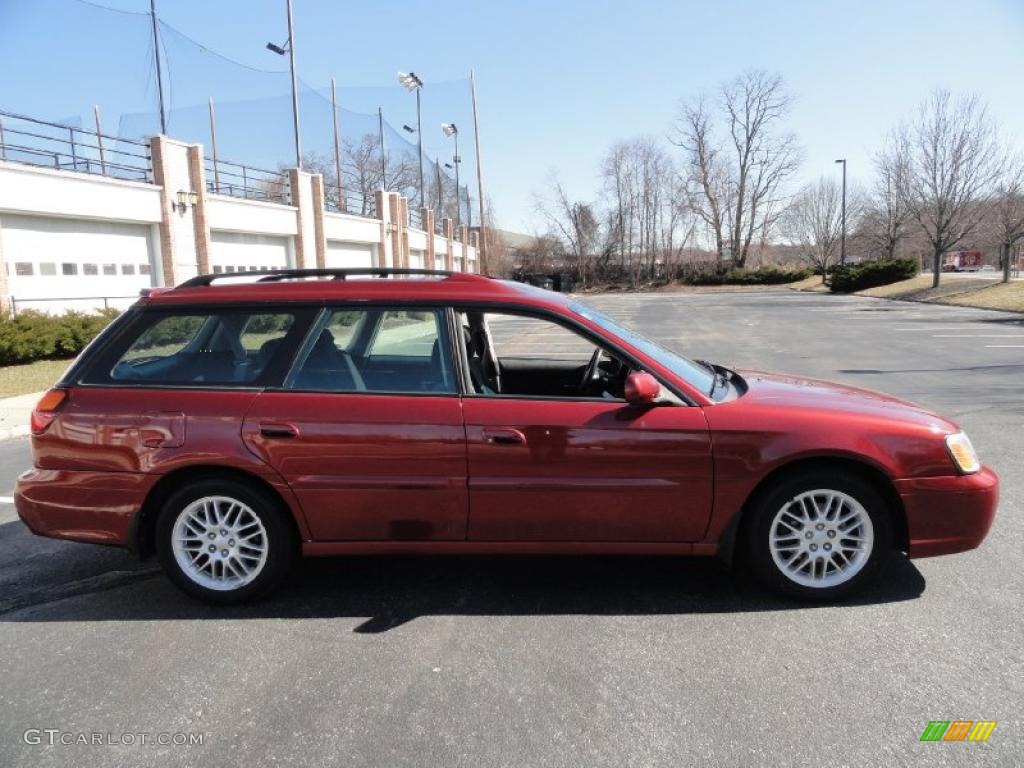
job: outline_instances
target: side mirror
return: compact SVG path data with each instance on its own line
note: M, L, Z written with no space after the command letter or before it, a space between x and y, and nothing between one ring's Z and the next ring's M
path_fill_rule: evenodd
M644 405L654 403L660 395L661 385L651 374L641 371L633 371L627 377L624 388L624 395L626 400L633 405Z

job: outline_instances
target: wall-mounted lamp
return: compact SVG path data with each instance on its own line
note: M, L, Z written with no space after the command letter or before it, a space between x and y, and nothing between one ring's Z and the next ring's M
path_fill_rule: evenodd
M177 193L177 202L172 202L172 210L182 215L186 213L189 206L195 207L199 195L195 192L180 190Z

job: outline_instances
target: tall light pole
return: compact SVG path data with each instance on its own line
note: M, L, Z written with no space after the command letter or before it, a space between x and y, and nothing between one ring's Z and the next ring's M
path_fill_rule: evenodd
M461 161L458 148L458 127L453 123L444 123L440 126L445 136L454 138L454 155L453 159L456 185L456 226L461 228L461 191L459 169Z
M281 46L268 42L265 48L279 55L289 54L289 60L291 80L295 151L296 155L296 168L302 168L300 129L299 104L295 63L292 0L286 0L287 10L288 38L285 44Z
M847 218L846 220L847 206L847 181L846 179L847 161L844 157L843 159L838 159L834 162L842 165L842 191L841 214L841 241L840 264L845 264L846 252Z
M420 209L425 208L423 164L423 154L421 112L421 90L423 86L422 80L413 72L406 73L398 72L398 81L402 86L416 94L417 126L419 176L419 188L420 198L419 205Z

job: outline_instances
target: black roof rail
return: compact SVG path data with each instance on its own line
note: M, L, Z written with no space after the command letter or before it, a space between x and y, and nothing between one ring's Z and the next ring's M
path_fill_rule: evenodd
M190 288L210 285L216 280L241 277L257 277L259 282L271 282L312 277L329 277L335 280L344 280L351 276L373 276L380 277L408 275L418 275L438 277L449 277L477 279L484 277L473 273L468 273L416 268L329 268L325 269L276 269L199 275L180 284L175 288Z

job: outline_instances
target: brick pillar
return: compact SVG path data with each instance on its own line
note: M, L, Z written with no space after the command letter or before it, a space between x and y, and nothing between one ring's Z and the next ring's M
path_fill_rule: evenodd
M172 286L176 284L174 263L175 259L174 212L171 207L176 198L176 190L170 189L172 176L170 168L168 137L161 135L150 137L150 152L153 171L154 183L161 186L160 207L161 219L159 227L162 286Z
M435 270L435 242L434 233L435 221L433 209L425 208L422 211L423 225L426 232L425 268L431 270Z
M192 205L193 226L194 230L197 270L199 274L208 274L212 271L210 263L210 232L207 213L207 206L208 202L203 159L203 150L201 145L194 144L187 147L187 154L191 196L194 201Z
M316 262L316 242L313 208L312 193L309 174L294 168L288 170L288 174L291 196L291 203L296 209L295 266L299 269L311 268Z
M409 268L409 221L408 200L403 196L399 198L400 202L400 212L399 219L401 223L402 230L401 245L401 268Z
M386 265L395 268L399 268L402 266L403 240L403 230L405 229L407 220L402 218L402 210L401 199L399 195L395 193L389 193L389 205L392 225L391 230L391 264Z
M475 251L477 270L478 274L482 269L482 265L480 260L479 243L479 232L476 230L472 230L469 235L469 243L471 248Z
M462 225L459 229L460 252L461 266L459 271L464 272L469 272L468 255L468 228L466 225Z
M322 269L326 268L326 241L324 217L325 213L325 196L324 183L322 174L313 174L311 178L311 198L313 214L315 245L316 267Z
M455 271L454 260L454 247L453 243L454 227L454 222L449 216L442 220L443 231L446 242L445 267L445 271Z
M383 190L376 190L375 195L375 217L380 220L380 242L377 250L375 267L389 267L393 262L392 239L392 232L394 225L391 214L390 194Z

